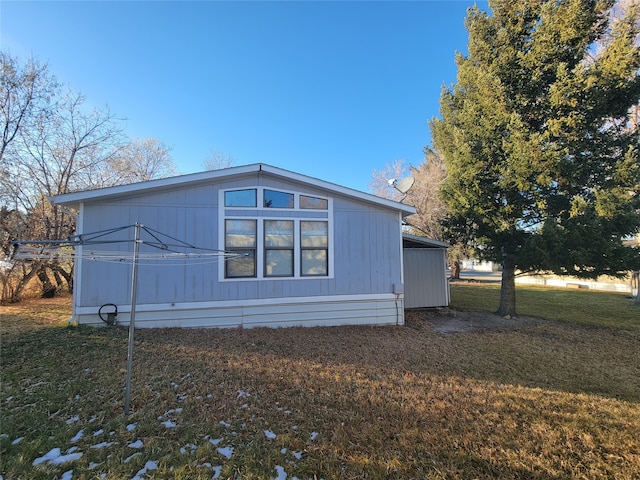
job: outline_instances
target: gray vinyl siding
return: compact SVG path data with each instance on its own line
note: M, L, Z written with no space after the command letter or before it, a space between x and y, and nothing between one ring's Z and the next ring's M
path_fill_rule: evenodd
M402 246L399 212L317 189L312 186L285 182L268 178L247 177L212 185L201 185L108 201L85 203L83 209L83 233L139 223L203 248L222 249L224 245L218 245L219 233L218 190L228 188L261 186L333 198L333 277L325 278L238 280L218 281L218 265L214 263L191 263L181 266L150 266L141 264L138 273L138 287L137 304L209 302L214 301L245 301L249 300L306 297L328 297L342 295L392 294L394 284L402 283ZM108 302L126 306L130 300L131 266L126 264L95 262L84 259L81 264L82 286L78 306L98 306ZM280 217L324 218L327 212L310 211L305 212L279 212ZM132 250L132 242L95 248ZM133 229L119 234L121 239L133 235Z

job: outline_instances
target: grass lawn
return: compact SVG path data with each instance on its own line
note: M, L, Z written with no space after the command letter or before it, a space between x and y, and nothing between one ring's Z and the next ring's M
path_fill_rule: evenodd
M136 330L131 415L123 415L128 330L116 327L99 329L65 326L70 310L70 299L35 300L1 307L0 474L3 479L241 478L256 479L367 478L371 479L518 478L534 479L583 478L640 479L640 308L623 295L518 287L520 314L549 319L532 322L515 321L507 328L444 335L432 330L429 316L410 314L404 327L352 327L234 330ZM453 284L452 303L457 310L496 310L498 292L493 286Z

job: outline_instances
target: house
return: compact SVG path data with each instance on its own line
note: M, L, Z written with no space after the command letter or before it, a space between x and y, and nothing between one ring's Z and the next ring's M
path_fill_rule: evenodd
M77 231L83 244L76 246L75 276L72 320L82 324L103 324L97 312L105 305L118 310L117 322L129 323L133 295L135 299L136 327L208 327L307 326L357 324L404 324L405 291L402 226L404 217L415 213L414 207L264 164L254 164L139 183L60 195L52 198L55 203L78 210ZM132 272L133 232L128 226L139 224L149 229L140 240L135 297L132 293ZM187 243L204 254L200 256L169 257ZM207 256L207 252L223 251L233 256ZM105 232L92 236L92 243L85 240L94 232ZM155 254L156 262L148 261Z

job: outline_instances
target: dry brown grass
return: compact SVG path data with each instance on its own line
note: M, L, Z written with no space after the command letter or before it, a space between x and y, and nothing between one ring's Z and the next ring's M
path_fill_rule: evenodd
M121 416L127 336L125 329L58 328L68 316L68 302L36 302L5 308L0 324L2 339L1 431L0 472L6 478L51 478L73 468L75 478L131 478L149 460L158 461L157 478L211 478L215 472L208 464L221 467L220 478L276 478L276 466L282 466L291 478L528 478L639 478L640 472L640 334L523 318L506 324L490 317L457 315L455 321L474 323L467 333L438 334L433 326L452 317L411 313L406 327L353 327L268 330L137 330L131 416ZM71 465L32 467L33 460L56 446L64 451L75 444L84 456ZM136 439L144 443L140 456L125 464L123 460L134 452L125 446ZM219 447L234 448L230 460L220 454ZM115 442L110 448L91 449L99 441ZM82 428L85 436L73 444L69 440ZM176 428L162 426L164 420L174 420ZM105 430L94 438L92 432Z

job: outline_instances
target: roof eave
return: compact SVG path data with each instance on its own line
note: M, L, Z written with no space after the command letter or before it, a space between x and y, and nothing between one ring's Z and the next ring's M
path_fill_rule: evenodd
M263 172L286 179L308 184L350 197L354 197L366 202L384 206L402 212L403 217L417 213L415 207L335 184L322 180L264 164L260 163L242 166L165 178L130 184L64 194L48 197L51 201L59 205L75 207L84 202L100 199L106 199L128 194L141 193L155 189L169 188L185 184L191 184L240 175Z

